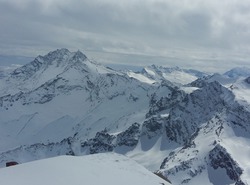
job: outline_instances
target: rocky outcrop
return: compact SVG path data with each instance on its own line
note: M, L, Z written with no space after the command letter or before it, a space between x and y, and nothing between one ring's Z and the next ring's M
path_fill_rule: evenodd
M214 149L209 152L209 156L210 164L215 170L219 168L225 169L226 171L226 173L231 180L235 181L236 185L241 184L243 185L244 184L241 180L240 176L242 175L243 171L239 165L237 163L231 156L227 151L225 148L218 144L214 147Z
M158 137L162 135L163 131L163 128L164 120L161 120L163 119L158 117L154 117L150 119L145 121L142 126L142 132L141 130L142 134L140 135L144 136L144 135L149 139L153 138L154 137L158 136Z
M250 77L249 77L245 79L245 82L248 84L250 84Z
M234 96L232 93L217 82L211 82L213 83L208 83L202 88L195 91L190 94L187 94L184 99L170 110L168 119L166 123L166 133L169 139L178 143L186 143L188 139L196 132L201 124L206 122L210 120L217 114L223 111L231 106L227 104L228 99L234 100Z
M137 123L133 123L128 129L123 132L119 133L117 136L116 145L119 146L125 146L132 147L136 146L140 137L140 124Z
M112 143L115 138L115 136L108 134L106 130L99 132L97 132L95 137L92 139L90 139L82 143L81 146L83 149L87 147L88 149L89 147L89 153L91 154L105 152L113 151L114 147L114 145Z

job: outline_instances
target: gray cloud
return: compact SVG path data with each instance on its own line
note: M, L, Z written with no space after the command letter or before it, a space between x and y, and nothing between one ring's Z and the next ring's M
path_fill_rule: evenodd
M11 54L33 56L38 54L45 53L52 49L64 47L74 50L79 49L87 51L114 52L121 53L178 58L180 65L193 65L202 63L207 65L207 61L222 61L221 65L227 61L235 61L236 65L242 64L247 65L250 48L250 24L248 23L250 19L250 0L244 0L239 1L231 0L212 0L208 1L200 0L122 0L118 1L114 0L14 0L0 0L0 50L1 54Z

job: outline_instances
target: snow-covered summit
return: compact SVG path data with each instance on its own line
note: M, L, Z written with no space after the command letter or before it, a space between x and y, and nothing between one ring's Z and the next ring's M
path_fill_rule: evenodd
M0 86L2 90L0 95L4 95L13 94L20 92L27 92L35 89L39 87L43 84L50 80L54 80L60 76L67 76L67 78L73 78L73 76L78 79L86 75L86 73L90 73L98 75L101 73L116 73L110 69L106 68L91 61L81 52L79 50L75 52L71 52L67 49L59 49L54 51L53 51L44 56L39 56L29 63L23 66L16 69L8 76L4 80L0 82Z
M91 137L106 127L113 131L122 130L130 126L131 116L134 117L136 113L144 112L149 102L148 94L148 90L154 88L133 78L131 78L124 73L114 71L87 59L85 55L79 51L75 52L70 52L65 49L51 52L43 57L39 57L30 63L16 70L16 72L7 78L1 79L2 86L2 90L0 97L0 122L2 135L0 137L6 142L0 142L0 148L4 150L9 147L17 146L25 143L52 141L59 141L67 137L74 135L78 129L84 139ZM55 136L54 131L60 127L60 124L64 124L69 129L65 129L63 133ZM96 127L95 131L89 132L88 127ZM141 115L134 121L139 120L145 115ZM121 128L117 125L122 124ZM38 139L34 140L33 136Z
M53 71L50 71L50 73L54 73L54 77L55 76L63 72L67 66L71 66L76 63L79 62L83 62L88 59L87 58L83 53L79 51L75 52L71 52L67 49L60 49L53 51L44 56L40 56L36 57L33 61L13 71L11 75L12 78L22 78L22 80L26 80L29 78L33 78L33 76L43 75L42 74L43 72L47 72L48 74L47 70L51 70L53 67ZM51 74L49 77L51 78Z
M39 58L47 62L47 63L51 63L56 60L61 61L65 58L69 58L67 57L72 54L68 49L62 48L63 49L58 49L54 51L49 52L49 53L44 56L38 56L38 58Z
M238 67L234 68L224 73L224 75L229 77L231 78L246 77L250 76L250 68L244 67Z
M38 185L50 184L57 185L70 185L68 184L80 185L84 184L91 185L126 185L130 184L139 185L157 185L162 184L169 185L171 184L146 169L134 161L124 156L110 153L111 154L98 154L80 157L66 156L57 157L23 164L3 169L0 169L0 184L17 185L17 184Z
M176 84L180 84L183 85L191 82L195 80L200 77L206 76L208 74L199 71L188 69L182 69L178 67L173 67L171 68L153 65L146 67L142 70L141 74L142 74L152 80L158 81L159 82L163 80L166 80Z

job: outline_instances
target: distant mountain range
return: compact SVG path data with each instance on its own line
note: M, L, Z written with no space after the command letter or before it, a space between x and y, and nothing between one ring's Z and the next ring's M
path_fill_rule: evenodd
M7 161L16 161L20 163L62 155L74 155L78 156L97 153L114 152L128 156L147 168L168 178L173 184L206 185L219 185L228 184L245 185L250 183L250 167L249 163L250 145L250 70L245 68L235 68L224 74L211 74L190 69L170 68L154 65L143 68L140 72L128 71L119 71L105 67L90 60L81 51L71 52L66 49L59 49L44 56L39 56L29 63L10 72L5 72L0 79L0 164L2 168Z

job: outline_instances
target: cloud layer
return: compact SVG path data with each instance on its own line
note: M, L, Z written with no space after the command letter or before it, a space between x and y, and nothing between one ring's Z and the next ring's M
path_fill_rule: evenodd
M233 61L246 62L248 60L250 47L250 0L238 0L210 0L210 1L198 0L96 0L0 0L0 48L1 54L36 55L57 48L66 47L72 49L78 49L90 51L110 52L156 56L171 57L176 57L183 60L187 59L192 61L209 60L215 59L219 61Z

